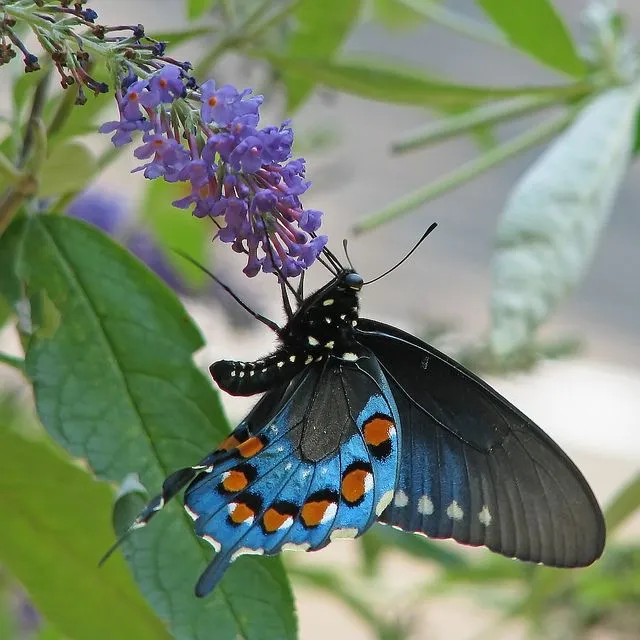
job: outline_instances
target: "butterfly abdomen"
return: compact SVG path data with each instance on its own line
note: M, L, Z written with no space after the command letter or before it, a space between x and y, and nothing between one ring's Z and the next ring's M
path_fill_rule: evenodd
M281 383L290 379L312 361L302 355L297 355L284 349L281 349L263 359L252 362L246 362L222 360L212 364L209 369L213 378L221 389L233 395L248 396L266 391Z

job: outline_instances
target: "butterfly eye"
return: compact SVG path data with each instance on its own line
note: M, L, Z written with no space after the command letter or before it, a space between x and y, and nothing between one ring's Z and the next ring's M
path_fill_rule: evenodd
M360 290L363 285L363 279L358 273L352 272L346 274L344 278L344 284L348 287L355 290Z

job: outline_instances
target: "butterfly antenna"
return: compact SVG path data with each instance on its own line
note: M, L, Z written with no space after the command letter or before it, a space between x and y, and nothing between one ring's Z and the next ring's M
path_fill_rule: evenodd
M353 271L357 271L356 270L350 258L348 251L348 242L346 238L344 238L343 241L343 247L345 255L350 267Z
M373 279L362 284L364 285L362 286L371 284L379 280L387 275L392 272L400 266L413 254L432 231L437 227L437 223L433 223L423 234L411 250L397 263L389 269L380 275Z
M276 323L253 310L245 303L232 291L230 287L225 284L210 271L197 261L187 254L178 249L173 248L173 251L191 263L205 273L230 295L235 301L253 317L264 324L276 333L280 333L280 328Z

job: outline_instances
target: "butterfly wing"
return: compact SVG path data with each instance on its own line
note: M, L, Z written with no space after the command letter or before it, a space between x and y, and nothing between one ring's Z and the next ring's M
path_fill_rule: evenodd
M407 531L422 533L435 538L453 538L461 543L477 546L481 545L507 556L558 567L587 566L601 555L605 538L605 526L600 508L584 477L562 450L535 424L488 385L446 355L409 334L379 322L361 319L358 325L359 340L376 355L396 401L402 427L400 475L394 500L379 520Z
M397 480L399 452L398 415L390 390L375 358L369 357L354 363L344 363L332 358L307 368L293 380L276 405L263 410L260 401L253 412L260 420L246 419L246 431L236 432L223 443L224 456L200 473L185 491L185 508L195 521L195 533L213 545L218 553L198 581L195 592L202 597L215 587L229 564L239 555L248 553L273 555L291 547L317 551L335 537L354 537L366 531L390 502ZM265 397L272 406L275 396L272 392Z

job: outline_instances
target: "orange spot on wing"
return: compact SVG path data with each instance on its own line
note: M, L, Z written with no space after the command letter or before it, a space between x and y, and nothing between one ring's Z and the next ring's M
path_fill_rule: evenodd
M304 504L301 511L301 517L304 523L308 527L318 526L322 521L329 507L335 503L328 500L322 500L320 501L312 501Z
M238 446L238 451L242 457L247 458L254 456L264 448L262 441L256 436L252 436L244 442Z
M393 421L388 418L377 416L365 423L363 431L366 443L371 446L378 446L386 441L390 439L391 432L395 425Z
M356 469L344 475L342 482L341 491L343 497L347 502L352 503L356 502L362 498L368 489L367 483L371 481L371 474L368 470L360 469Z
M230 513L230 517L233 522L237 524L241 524L254 517L255 515L254 511L247 505L243 503L237 503L235 509Z
M286 521L292 517L291 515L281 513L274 508L269 508L265 513L263 517L264 528L266 532L271 533L277 531Z
M237 470L231 470L222 482L222 485L225 490L229 492L238 492L244 489L250 483L244 472Z
M228 451L238 446L241 442L233 435L228 436L220 445L218 449L219 451L221 450Z

